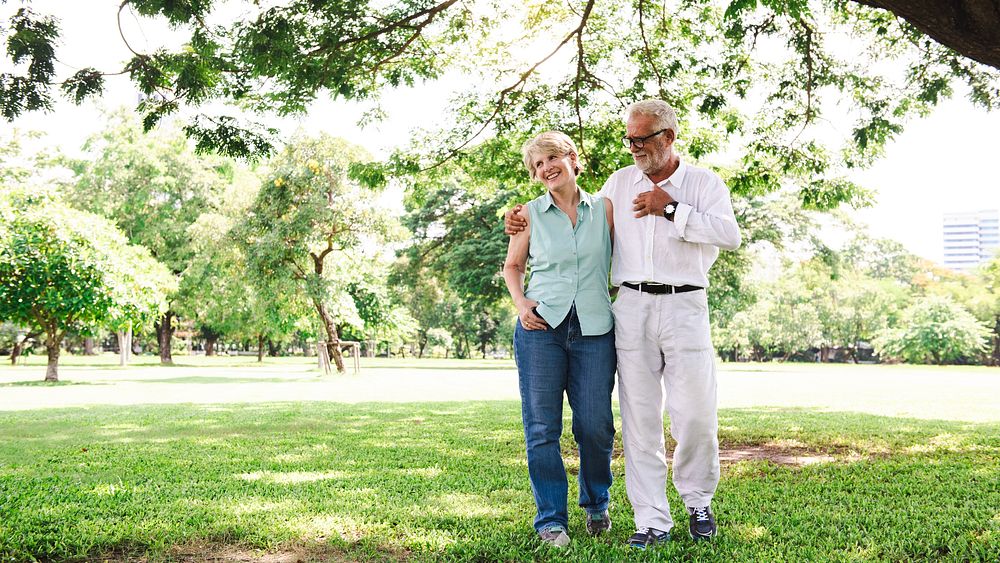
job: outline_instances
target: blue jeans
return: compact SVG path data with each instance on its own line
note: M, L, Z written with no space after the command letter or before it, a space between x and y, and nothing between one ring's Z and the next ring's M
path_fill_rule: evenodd
M529 476L537 510L534 526L539 532L552 526L568 526L567 501L568 487L566 473L560 451L563 398L564 391L572 410L572 431L578 447L580 460L579 483L579 505L589 513L599 513L607 509L612 476L610 465L615 431L611 403L616 361L614 330L599 336L582 336L575 305L562 323L554 329L527 331L517 322L514 337L515 358L518 369Z

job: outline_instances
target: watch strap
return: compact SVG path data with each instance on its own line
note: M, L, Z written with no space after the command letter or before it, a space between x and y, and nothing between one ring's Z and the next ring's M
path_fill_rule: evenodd
M672 221L674 220L674 217L677 210L677 203L678 202L674 201L667 204L664 209L663 215L667 220Z

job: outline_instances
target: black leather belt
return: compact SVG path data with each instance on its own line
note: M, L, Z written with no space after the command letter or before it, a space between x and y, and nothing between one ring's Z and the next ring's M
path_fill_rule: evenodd
M649 283L645 282L637 284L623 281L622 285L631 289L652 294L668 294L681 293L695 291L705 289L701 287L690 285L675 286L657 283Z

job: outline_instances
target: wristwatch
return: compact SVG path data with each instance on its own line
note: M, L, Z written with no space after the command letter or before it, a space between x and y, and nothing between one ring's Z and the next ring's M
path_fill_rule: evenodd
M674 201L669 203L665 206L663 211L663 215L667 220L672 221L674 220L674 215L677 209L677 203L678 202Z

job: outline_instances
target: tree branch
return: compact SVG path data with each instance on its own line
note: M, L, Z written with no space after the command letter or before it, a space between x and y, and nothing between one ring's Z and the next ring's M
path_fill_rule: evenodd
M440 166L455 156L481 134L495 119L504 107L508 96L516 91L523 90L528 78L543 64L551 58L575 37L582 34L596 0L588 0L587 4L578 27L572 31L550 52L543 58L535 63L528 69L521 74L517 82L505 88L500 92L493 112L487 119L483 121L482 125L477 131L458 146L450 150L444 158L428 167L422 168L419 172L424 172Z
M370 40L399 28L409 27L409 22L425 16L429 16L428 21L421 25L421 29L424 26L439 13L445 11L459 0L446 0L438 5L422 10L402 19L392 23L384 27L376 29L364 35L350 38L326 46L320 45L305 55L310 56L336 50L349 45Z
M578 132L579 137L578 142L578 149L581 154L579 155L582 161L586 163L586 154L584 142L585 136L585 132L580 102L580 90L582 79L587 73L584 60L584 50L581 30L577 35L577 63L576 76L574 82L574 107L577 118Z
M639 30L642 39L647 60L657 79L660 98L666 98L663 78L653 56L646 36L644 22L644 8L645 0L639 0L638 5Z

